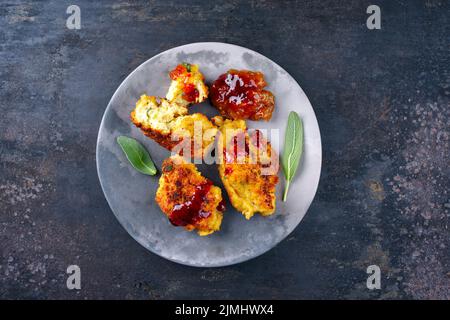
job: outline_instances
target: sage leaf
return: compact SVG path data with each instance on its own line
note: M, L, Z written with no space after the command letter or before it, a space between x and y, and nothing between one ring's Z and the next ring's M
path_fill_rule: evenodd
M117 137L117 142L120 146L131 164L137 171L143 174L150 175L156 175L157 170L149 154L145 148L135 139L124 136Z
M301 120L299 116L295 111L291 111L289 115L288 120L285 136L285 140L283 153L282 158L282 165L286 180L286 184L285 189L283 196L283 201L286 201L287 196L290 184L297 171L302 154L303 150L303 125Z

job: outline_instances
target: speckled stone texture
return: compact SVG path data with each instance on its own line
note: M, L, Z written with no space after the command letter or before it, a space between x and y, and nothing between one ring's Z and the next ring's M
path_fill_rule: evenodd
M381 30L368 30L365 24L368 1L229 1L219 5L211 1L109 2L75 1L81 8L82 30L68 30L65 26L67 3L62 1L36 2L7 0L0 3L0 298L137 298L141 299L182 298L313 298L450 299L449 175L450 96L449 1L377 1L382 15ZM133 240L119 224L106 203L97 178L95 159L96 137L102 114L115 89L133 69L153 55L175 46L197 41L216 41L234 43L257 51L280 64L300 83L314 107L322 133L323 159L322 175L316 198L299 227L284 241L263 256L236 266L212 269L198 269L175 264L150 253ZM82 274L82 290L66 290L66 267L71 264L80 265ZM382 290L366 289L366 266L377 263L382 269Z

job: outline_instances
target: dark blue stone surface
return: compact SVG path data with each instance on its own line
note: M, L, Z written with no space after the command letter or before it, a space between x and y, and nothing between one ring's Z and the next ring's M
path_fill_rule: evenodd
M366 25L368 1L228 1L221 4L210 1L74 1L81 9L81 30L66 29L66 1L39 2L7 0L0 4L0 298L136 298L140 299L185 298L317 298L450 299L449 175L450 101L449 2L444 0L408 1L376 1L381 9L381 30L368 30ZM240 265L214 269L197 269L174 264L148 252L132 239L118 223L106 203L97 178L95 159L96 138L103 111L116 88L135 67L155 54L175 46L198 41L219 41L241 45L257 51L283 66L302 86L314 107L321 129L324 154L322 177L316 198L303 221L291 236L265 255ZM80 265L82 275L82 290L72 292L66 288L66 267L72 264ZM366 287L366 267L372 264L380 265L382 275L382 289L370 291Z

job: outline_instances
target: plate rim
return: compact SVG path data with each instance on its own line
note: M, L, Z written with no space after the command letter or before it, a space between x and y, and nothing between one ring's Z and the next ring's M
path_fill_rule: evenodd
M148 251L166 260L185 266L200 268L214 268L230 266L242 263L259 257L271 250L287 238L291 234L295 231L302 221L309 209L316 196L322 173L322 163L323 159L322 154L322 142L320 128L315 111L308 97L301 86L294 77L281 66L269 58L251 49L239 45L228 43L215 41L211 42L193 42L170 48L159 53L147 59L140 64L124 78L111 97L103 113L98 130L96 144L96 165L97 177L100 183L101 189L110 209L118 222L133 239ZM169 257L164 256L143 244L132 234L128 230L122 222L112 207L101 178L100 179L99 153L100 137L102 136L101 129L103 128L107 112L110 108L113 100L127 80L144 65L151 60L156 59L160 56L168 53L171 51L195 45L212 45L214 44L231 46L248 51L267 60L286 73L286 75L296 83L309 103L317 125L318 133L319 150L318 154L320 159L319 164L319 173L314 191L314 195L308 204L304 215L293 229L280 238L278 242L272 246L250 257L244 256L237 260L229 263L221 263L206 265L190 264L192 263L177 260Z

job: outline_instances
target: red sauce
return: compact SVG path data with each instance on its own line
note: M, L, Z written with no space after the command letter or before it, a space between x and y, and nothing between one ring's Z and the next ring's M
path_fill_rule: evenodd
M190 102L194 102L198 99L199 93L194 84L190 83L188 83L191 76L191 74L188 70L185 65L181 64L174 69L169 73L170 79L175 80L179 79L184 83L183 90L183 97L186 101Z
M243 70L229 70L227 73L223 74L215 81L211 87L210 97L211 101L219 110L221 114L232 119L247 119L258 120L260 119L269 120L271 116L274 106L274 99L272 94L268 91L262 90L266 85L263 74L259 72L255 72Z
M199 95L199 93L194 84L185 84L184 88L183 89L183 96L186 101L191 102L195 102Z
M205 200L205 198L211 187L212 183L209 179L204 183L196 186L195 191L192 197L187 201L183 203L175 205L170 214L169 219L172 224L176 226L185 226L191 224L195 224L198 220L209 217L210 212L206 212L202 210L202 205Z
M180 64L181 65L179 65L169 73L169 75L172 80L176 80L178 78L183 74L186 74L187 72L187 71L186 67Z
M246 136L244 132L239 132L238 134L233 137L231 145L230 145L228 151L225 147L224 150L224 158L226 163L233 163L238 161L245 161L244 157L248 155L249 153L249 147L248 142Z
M250 139L255 147L259 149L260 145L261 138L261 134L259 130L254 130L256 131L253 131L250 137Z
M222 212L225 211L225 201L222 199L218 205L217 210Z
M224 173L226 175L228 175L232 173L233 171L233 169L231 167L227 166L226 168L225 166Z

